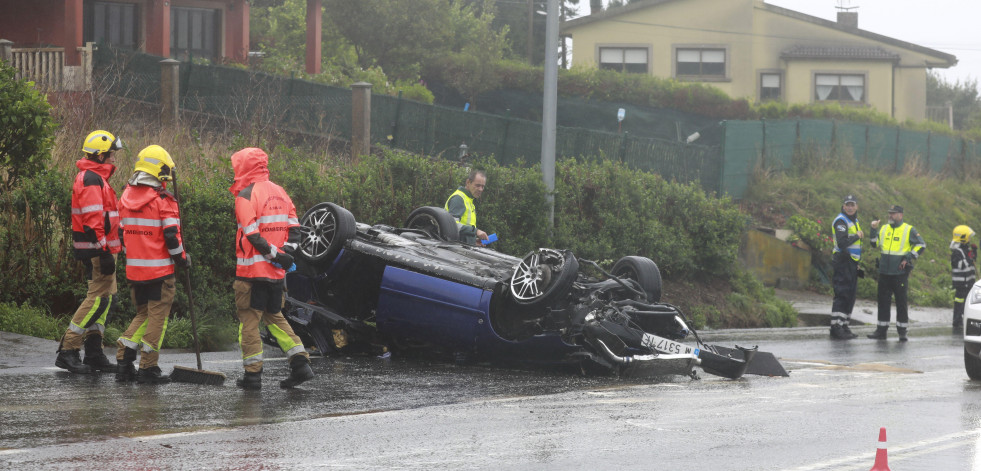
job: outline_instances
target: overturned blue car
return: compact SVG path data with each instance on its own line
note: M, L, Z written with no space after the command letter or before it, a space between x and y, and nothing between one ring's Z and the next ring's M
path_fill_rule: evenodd
M412 211L402 228L359 223L347 209L327 201L310 208L300 219L303 233L296 270L287 274L284 314L309 349L325 355L333 353L426 352L459 362L484 362L508 365L567 368L585 374L613 374L627 376L697 375L696 366L711 374L734 379L748 372L769 375L787 375L773 355L752 348L712 346L701 342L684 314L674 305L661 302L661 275L654 261L639 256L623 256L608 272L594 262L578 259L569 251L541 248L519 258L485 247L460 244L456 222L443 208L422 207Z

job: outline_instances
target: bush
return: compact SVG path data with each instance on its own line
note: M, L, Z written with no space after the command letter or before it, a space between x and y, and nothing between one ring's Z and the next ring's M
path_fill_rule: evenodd
M17 333L52 340L59 340L66 330L68 321L63 321L49 316L41 309L31 306L26 302L21 304L2 302L0 306L0 331Z
M26 80L15 80L16 70L0 61L0 193L4 193L15 185L22 179L31 177L44 170L49 160L55 126L50 115L50 107L44 95L34 88L34 83Z

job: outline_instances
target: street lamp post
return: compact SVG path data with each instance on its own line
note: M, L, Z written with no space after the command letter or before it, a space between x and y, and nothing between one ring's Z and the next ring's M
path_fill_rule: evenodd
M546 199L548 207L548 225L550 236L554 225L555 156L558 58L557 58L559 19L558 0L547 0L545 59L544 64L544 82L541 159L543 178L546 188Z

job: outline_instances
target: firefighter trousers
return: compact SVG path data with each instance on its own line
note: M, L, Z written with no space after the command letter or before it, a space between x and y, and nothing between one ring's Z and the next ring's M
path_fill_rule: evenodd
M300 339L294 332L281 312L283 306L282 283L256 282L237 280L233 283L237 315L240 321L239 332L239 340L242 351L243 365L246 372L262 372L263 360L263 347L259 329L262 323L266 325L282 351L289 357L299 354L309 357Z
M86 297L77 309L64 336L59 350L80 350L86 337L92 335L102 337L112 303L112 298L117 292L116 274L103 275L100 268L99 257L94 257L85 263L85 268L89 271L88 276Z
M131 284L131 299L138 311L126 330L117 340L117 361L123 361L126 348L141 351L139 368L146 369L157 365L173 302L176 290L176 281L172 278L149 284Z

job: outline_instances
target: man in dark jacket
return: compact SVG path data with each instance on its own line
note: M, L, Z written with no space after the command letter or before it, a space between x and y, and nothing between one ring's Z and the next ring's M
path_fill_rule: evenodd
M477 228L477 219L474 201L480 197L486 186L486 174L480 170L472 170L462 186L452 193L443 206L457 221L458 230L461 242L471 245L478 244L477 240L489 240L486 232Z
M848 340L858 337L850 329L849 324L857 293L857 282L859 275L858 263L861 257L861 240L864 235L858 220L858 204L856 199L853 195L849 195L844 198L840 214L832 221L832 229L834 236L834 245L832 258L833 268L833 282L834 294L830 330L831 339Z
M965 225L960 225L954 228L952 241L950 245L951 252L952 284L955 291L954 299L953 328L958 329L963 328L963 316L966 297L976 280L976 271L975 264L977 253L977 246L970 243L970 239L975 233L971 228Z
M889 325L891 306L891 299L895 295L897 315L897 331L900 341L907 341L908 321L908 284L909 274L913 268L913 263L925 249L925 243L913 226L903 222L903 207L894 204L889 210L889 223L879 228L879 220L875 220L870 223L873 230L878 228L878 232L874 232L871 241L872 245L881 249L879 263L878 292L878 312L877 329L867 338L885 340Z
M55 365L74 373L88 373L92 371L116 372L116 365L110 362L103 352L103 335L113 298L117 291L115 272L116 255L123 250L118 236L119 222L116 194L108 180L116 170L113 152L122 149L122 142L108 131L98 130L92 132L86 137L82 147L85 157L75 162L79 172L73 182L71 216L74 257L83 262L86 272L88 288L86 296L74 314L59 346ZM84 343L86 360L81 361L80 350Z

